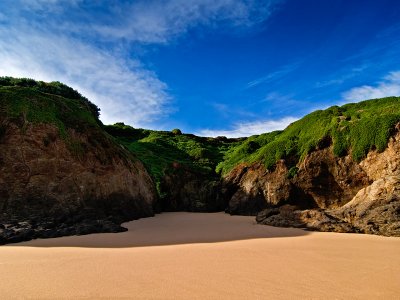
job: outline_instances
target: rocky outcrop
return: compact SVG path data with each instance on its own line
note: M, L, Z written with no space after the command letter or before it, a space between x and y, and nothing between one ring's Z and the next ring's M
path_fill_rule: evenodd
M205 174L203 172L190 169L178 163L174 163L170 171L163 177L160 188L162 194L159 201L159 211L178 211L201 212L213 212L225 210L226 203L221 190L221 182L217 175Z
M377 234L391 236L400 236L400 175L396 176L389 176L376 180L369 186L359 191L355 197L348 203L342 207L331 212L331 213L355 227L361 232L373 234Z
M261 211L256 217L256 221L261 224L282 227L287 227L304 228L309 230L313 230L329 232L329 231L340 232L357 232L355 228L350 224L333 216L321 209L314 209L300 210L298 207L290 205L285 205L278 208L272 208Z
M294 206L285 205L280 207L266 209L259 212L256 218L258 223L272 226L304 228L311 230L342 232L354 232L383 235L388 236L400 236L400 176L388 176L381 179L376 180L369 186L360 190L352 200L340 208L327 210L317 209L301 210Z
M0 122L4 129L0 142L0 223L4 225L0 229L0 243L38 237L47 237L104 231L109 232L124 230L118 225L124 221L153 215L153 209L156 199L156 193L151 179L141 163L104 133L98 125L83 129L68 128L63 136L58 127L52 124L36 124L22 120L12 120L4 118Z
M276 166L273 172L266 170L264 166L260 164L256 164L249 166L243 164L238 166L224 178L224 187L226 191L226 196L229 199L226 211L231 214L246 215L255 215L261 210L269 206L272 206L287 202L291 192L291 184L287 177L287 169L284 161L279 161Z
M351 200L358 191L370 183L370 179L360 165L353 161L350 156L339 158L335 157L329 147L310 153L296 169L296 174L291 176L285 160L279 160L273 170L267 170L262 164L240 165L233 170L225 179L225 184L233 192L229 201L228 212L232 214L245 214L254 215L262 209L273 206L280 206L286 204L293 204L301 208L322 208L322 209L339 207Z
M266 170L261 164L245 165L239 165L225 177L225 185L230 192L227 212L233 214L256 215L259 223L276 226L308 228L312 230L346 232L359 232L395 236L400 236L400 133L398 124L396 133L389 139L388 147L382 152L370 151L365 159L358 163L353 160L350 155L343 157L335 157L330 145L312 152L295 168L289 169L283 159L278 162L273 170Z

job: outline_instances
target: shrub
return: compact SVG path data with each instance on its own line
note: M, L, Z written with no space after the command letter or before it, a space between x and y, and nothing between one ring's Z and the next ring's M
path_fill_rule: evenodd
M175 135L181 135L182 134L181 130L176 128L177 129L173 129L171 132Z

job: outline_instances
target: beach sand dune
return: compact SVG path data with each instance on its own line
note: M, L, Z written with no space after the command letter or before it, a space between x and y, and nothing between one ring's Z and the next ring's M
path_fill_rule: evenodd
M400 239L366 235L310 232L297 229L277 228L255 224L254 217L232 216L221 213L204 214L196 213L164 213L153 218L142 219L124 224L130 231L114 234L100 234L33 241L0 247L0 291L1 299L224 299L400 299Z

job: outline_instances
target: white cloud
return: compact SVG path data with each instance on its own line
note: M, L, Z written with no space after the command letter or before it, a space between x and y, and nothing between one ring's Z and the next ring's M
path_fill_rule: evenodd
M363 100L379 98L391 96L400 96L400 71L396 71L390 73L384 77L383 81L379 82L375 85L366 85L358 87L353 88L343 93L342 96L345 102L355 102Z
M20 9L22 9L30 11L37 11L41 13L46 12L54 13L63 11L66 5L71 6L75 6L84 0L20 0L14 1L19 5Z
M276 80L280 79L289 74L298 68L300 64L300 62L295 62L297 63L288 64L283 66L277 70L268 74L265 76L259 78L247 83L246 88L250 88L263 84L269 83Z
M237 137L247 137L252 135L256 135L277 130L282 130L295 121L299 118L289 117L285 117L277 120L255 121L257 122L239 123L235 124L231 130L215 130L205 129L198 132L195 134L202 136L216 137L217 136L224 136L232 138Z
M100 34L106 37L113 38L122 38L131 41L136 41L148 43L164 43L196 26L215 26L219 25L240 26L250 26L268 18L278 0L259 1L249 0L169 0L165 1L140 1L134 2L123 7L117 7L113 9L114 18L122 20L116 24L95 24L91 27Z
M0 28L0 76L28 77L46 81L58 80L71 86L78 90L101 108L101 119L106 123L111 123L119 121L123 121L136 126L145 125L159 117L167 111L166 106L170 98L167 93L167 86L157 78L155 74L142 68L139 61L128 61L71 38L61 37L46 32L30 31L29 29L15 30Z
M154 123L168 116L172 109L172 98L169 94L167 85L158 78L157 74L145 68L138 59L132 59L129 50L131 44L140 45L151 43L165 43L196 26L249 26L267 18L272 11L275 0L264 1L248 0L181 0L153 1L149 0L116 2L103 0L88 2L81 0L6 0L0 6L2 10L0 17L7 25L0 27L0 76L28 77L46 81L61 81L78 90L101 108L101 119L106 123L122 121L134 126L154 127ZM90 6L93 10L85 8Z

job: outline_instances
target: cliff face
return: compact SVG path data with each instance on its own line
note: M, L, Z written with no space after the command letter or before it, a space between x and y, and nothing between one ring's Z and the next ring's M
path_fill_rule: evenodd
M176 163L171 171L170 171L162 178L161 187L165 194L160 200L160 205L161 211L179 211L202 212L211 212L224 211L226 204L221 187L220 180L218 177L211 174L204 174L185 167Z
M235 139L198 137L191 134L183 134L177 129L170 131L159 131L140 129L136 129L122 123L117 123L113 125L106 126L106 130L143 162L156 183L159 195L159 200L156 207L158 212L169 211L212 212L224 210L227 204L224 196L224 192L221 188L221 176L215 172L216 165L223 159L223 154L233 144L240 140Z
M328 231L373 233L400 236L400 138L399 125L396 126L397 132L390 138L387 149L381 153L370 151L365 159L358 163L354 161L350 155L343 157L334 157L331 146L311 152L303 161L297 165L297 173L293 176L289 171L284 160L279 161L274 169L270 171L260 164L240 165L231 171L225 178L225 184L231 192L228 209L231 214L255 214L259 223L278 226L306 227L316 230Z
M23 229L35 229L28 235L39 236L84 233L86 226L88 231L109 231L101 224L87 224L95 220L109 220L115 223L153 215L153 207L156 197L152 181L141 163L136 160L132 160L129 154L99 132L76 133L73 129L68 133L73 142L67 142L58 136L58 129L51 125L27 125L23 131L14 124L9 122L0 143L0 216L5 224L23 220L31 224ZM50 232L50 228L40 228L42 221L53 224L45 225L53 228L64 226L66 230ZM106 225L112 230L119 230L111 224ZM16 237L9 231L9 238Z
M305 227L314 230L345 232L359 232L400 236L400 98L392 97L361 102L314 112L287 127L284 131L277 131L243 139L211 138L199 137L176 130L169 132L133 128L122 123L105 126L98 119L99 109L75 90L60 83L47 83L24 79L0 78L0 244L42 237L50 237L98 232L114 232L123 230L121 222L147 216L164 211L190 211L207 212L224 210L230 214L255 215L258 223L279 226Z
M368 154L367 158L360 163L361 167L372 181L372 184L362 189L356 194L352 200L340 208L331 213L366 233L400 236L400 131L400 123L397 127L398 132L390 140L387 148L384 152L380 153L373 151Z
M69 122L61 116L55 124L31 121L26 113L12 115L4 112L6 102L1 102L3 110L0 114L1 135L0 144L0 243L13 242L40 237L49 237L97 232L112 232L124 230L119 226L121 222L138 218L152 216L157 196L153 182L141 162L120 146L93 121L92 124ZM54 105L63 105L63 99L54 98ZM35 92L32 99L35 100Z
M225 182L233 191L233 195L229 202L228 211L233 214L256 214L262 208L287 204L293 204L301 208L330 208L339 207L351 200L358 191L369 184L369 178L364 170L348 156L341 158L334 157L330 148L327 148L310 153L297 168L296 174L291 179L285 160L279 160L273 170L269 171L262 164L258 163L249 166L242 164L237 167L225 177Z

